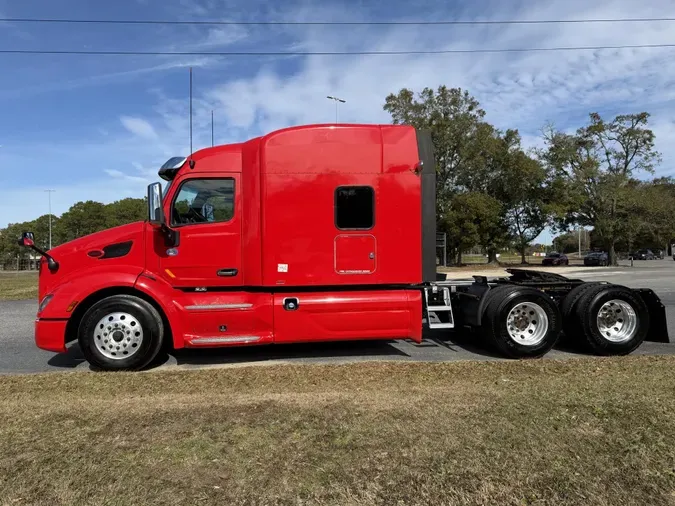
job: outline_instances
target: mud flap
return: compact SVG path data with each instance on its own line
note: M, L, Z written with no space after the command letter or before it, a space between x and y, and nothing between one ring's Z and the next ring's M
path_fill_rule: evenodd
M647 306L650 316L650 326L649 331L645 340L651 342L670 343L669 338L665 308L656 293L650 289L642 288L633 290L639 294Z

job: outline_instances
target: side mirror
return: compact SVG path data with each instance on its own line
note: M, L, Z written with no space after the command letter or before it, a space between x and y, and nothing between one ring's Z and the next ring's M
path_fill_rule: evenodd
M26 247L30 247L34 246L34 236L33 232L23 232L21 237L18 240L18 245Z
M161 225L165 224L165 219L162 204L162 190L160 182L156 182L148 185L148 218L150 223L156 225Z
M50 271L55 272L59 267L59 263L50 255L46 252L36 246L34 242L34 234L31 232L23 232L21 237L18 240L18 245L29 248L33 250L46 258L48 263L48 267Z
M167 226L163 209L163 200L161 184L158 182L148 185L148 222L159 227L164 235L167 247L175 247L179 245L180 241L180 235L178 231L174 230Z

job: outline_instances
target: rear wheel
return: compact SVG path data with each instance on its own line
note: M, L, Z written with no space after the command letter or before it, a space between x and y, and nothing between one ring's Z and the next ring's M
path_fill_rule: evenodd
M598 282L590 282L579 285L570 291L563 299L560 308L563 330L567 343L579 341L579 337L582 331L581 326L575 315L576 306L581 298L591 289L601 284Z
M561 328L561 320L558 308L551 298L542 292L533 288L508 285L500 288L499 292L495 292L486 307L482 319L481 327L485 338L489 341L503 354L512 358L536 358L544 355L554 346L559 336Z
M650 323L648 309L641 297L625 286L607 284L594 287L588 290L579 301L574 312L575 319L579 322L582 337L584 342L590 350L599 355L624 355L632 352L643 342L647 335Z
M138 370L148 365L157 355L161 349L164 332L162 318L156 309L147 301L131 295L114 295L97 302L85 313L79 327L78 340L84 356L93 366L106 370Z

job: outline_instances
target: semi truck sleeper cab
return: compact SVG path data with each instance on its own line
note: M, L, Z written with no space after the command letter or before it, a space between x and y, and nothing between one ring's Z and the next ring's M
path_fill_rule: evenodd
M550 350L563 332L600 354L627 354L647 339L668 342L664 308L653 291L599 283L588 283L548 273L513 269L507 278L445 282L436 272L435 165L431 135L409 125L305 125L279 130L245 142L202 149L186 157L171 158L159 169L160 182L148 186L148 219L82 237L44 252L35 247L32 233L26 231L19 242L40 252L39 305L35 326L36 345L43 349L64 353L70 342L77 341L86 359L98 369L143 369L165 348L238 346L334 340L381 339L409 339L420 343L424 331L442 334L466 327L478 332L506 357L540 357Z

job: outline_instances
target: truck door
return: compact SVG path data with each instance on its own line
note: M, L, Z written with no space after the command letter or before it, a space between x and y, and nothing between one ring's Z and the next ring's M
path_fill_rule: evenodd
M199 175L184 177L174 183L177 189L173 195L167 219L170 227L180 233L180 242L175 248L168 248L164 246L157 248L160 259L159 272L171 285L179 287L208 287L241 286L243 277L241 270L241 200L240 177L239 173L210 173L206 175Z

